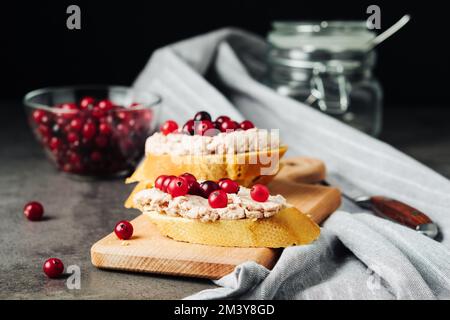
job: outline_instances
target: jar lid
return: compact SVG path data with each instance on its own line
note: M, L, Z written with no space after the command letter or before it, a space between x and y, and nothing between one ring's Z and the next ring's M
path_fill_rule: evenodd
M333 21L311 22L277 21L272 24L273 30L269 32L267 39L272 47L268 57L270 62L291 67L308 68L315 68L320 67L333 70L340 69L350 70L374 63L374 53L370 49L371 40L375 38L376 34L372 31L368 30L364 21Z

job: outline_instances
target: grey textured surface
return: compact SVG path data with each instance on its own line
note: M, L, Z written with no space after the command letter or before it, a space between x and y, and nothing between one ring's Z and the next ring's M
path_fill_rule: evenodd
M124 209L122 205L131 188L120 180L106 181L78 181L57 172L48 161L27 127L21 104L16 102L0 102L3 114L0 118L0 208L2 216L0 227L0 298L24 299L43 298L69 299L73 298L94 299L124 298L177 299L214 286L211 282L202 280L177 278L143 274L122 273L97 270L90 262L90 248L93 243L111 231L116 221L123 219L132 219L138 212ZM450 131L448 127L449 111L443 108L414 110L400 109L386 109L386 124L382 139L390 143L428 165L450 178ZM43 260L53 256L61 258L67 266L73 264L81 266L81 290L68 290L64 279L48 280L41 270ZM23 217L22 210L25 203L36 199L44 204L47 220L40 222L29 222Z

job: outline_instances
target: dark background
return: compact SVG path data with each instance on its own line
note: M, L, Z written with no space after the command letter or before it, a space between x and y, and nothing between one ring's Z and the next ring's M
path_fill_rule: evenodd
M383 31L405 13L410 13L413 19L406 28L378 48L379 57L376 73L384 88L386 106L446 106L447 79L450 69L448 45L448 12L441 2L379 1L283 1L279 0L265 1L181 1L167 0L145 1L37 1L33 2L17 0L0 3L0 56L1 84L0 99L17 99L29 90L45 86L89 83L130 84L144 65L154 49L173 42L225 26L235 26L247 29L264 36L269 29L271 21L277 19L319 20L326 19L367 19L366 9L371 3L381 6L381 20ZM71 4L79 4L82 12L82 31L71 31L66 28L66 7Z

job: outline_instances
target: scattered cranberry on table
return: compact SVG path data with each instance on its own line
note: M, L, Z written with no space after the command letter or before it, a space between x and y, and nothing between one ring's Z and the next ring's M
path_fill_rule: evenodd
M251 188L250 193L252 199L258 202L264 202L268 199L270 194L268 188L264 185L260 184L256 184Z
M106 176L130 170L135 166L142 156L146 139L151 132L151 121L153 117L153 110L139 108L139 104L133 103L133 107L118 106L108 99L98 100L92 97L86 96L76 103L70 102L59 104L51 111L40 109L36 109L31 112L30 119L35 133L59 168L64 171L84 175ZM76 163L73 162L76 153Z
M44 209L42 205L38 202L33 201L26 204L23 211L25 216L31 221L38 221L42 219L44 213Z
M125 220L122 220L117 223L114 229L114 231L117 237L122 240L127 240L131 239L134 230L132 224L129 222Z
M209 205L213 208L223 208L227 207L228 203L228 197L226 192L222 190L215 190L209 195L208 200Z
M56 258L51 258L47 260L46 260L43 266L43 270L46 275L50 278L57 278L61 276L64 271L64 265L62 261L60 259Z

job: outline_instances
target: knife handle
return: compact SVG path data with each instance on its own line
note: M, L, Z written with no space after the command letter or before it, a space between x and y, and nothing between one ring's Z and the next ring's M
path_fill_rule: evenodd
M414 229L421 225L432 223L431 219L426 215L420 211L402 202L396 200L381 196L374 196L370 198L372 209L377 215L380 215L389 218Z

